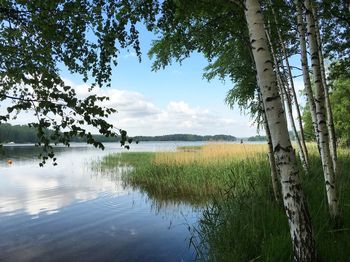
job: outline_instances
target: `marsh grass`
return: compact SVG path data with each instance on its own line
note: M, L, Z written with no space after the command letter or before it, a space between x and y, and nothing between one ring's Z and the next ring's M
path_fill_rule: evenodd
M200 147L180 148L175 152L168 152L146 153L146 152L115 154L109 156L102 161L102 166L110 168L116 165L130 165L136 168L123 177L125 183L142 191L147 193L150 197L161 200L186 202L193 204L202 204L216 197L221 197L223 192L234 182L238 182L237 178L233 178L234 174L240 174L244 175L248 173L259 175L261 167L268 169L266 158L266 147L261 145L215 144L209 144Z
M214 261L291 261L291 244L287 221L283 210L280 205L271 199L271 193L266 189L270 188L270 180L267 171L263 176L253 177L249 175L243 177L250 186L241 188L237 194L235 189L227 191L225 198L216 199L204 209L198 227L192 230L197 238L195 242L200 257L205 256L205 260ZM302 181L311 216L318 253L321 261L349 261L350 251L348 247L350 242L350 179L348 173L350 166L349 150L340 149L339 154L339 173L338 182L340 194L340 204L342 212L342 220L339 224L335 225L330 221L327 206L321 162L315 151L312 149L310 175L302 175Z
M216 164L224 164L241 161L247 160L251 160L255 161L257 157L259 159L263 153L267 154L267 146L260 144L220 144L212 143L202 146L179 147L177 152L160 152L155 155L154 164L158 165L159 164L174 165L199 164L205 166Z
M219 261L291 261L291 244L286 217L280 203L274 201L267 156L266 145L228 144L209 144L201 147L189 148L181 148L176 152L140 153L131 153L112 155L105 159L105 166L128 165L135 167L123 177L125 183L146 193L150 198L162 201L173 201L184 202L203 207L202 215L196 228L191 228L192 234L190 241L197 253L200 260ZM343 219L336 229L329 220L321 162L317 154L317 148L313 145L308 145L311 153L311 166L309 175L302 174L302 181L312 220L318 252L322 261L347 261L350 256L350 250L348 246L350 242L350 178L348 174L350 167L350 151L345 149L339 149L339 174L338 181L340 192L340 202Z

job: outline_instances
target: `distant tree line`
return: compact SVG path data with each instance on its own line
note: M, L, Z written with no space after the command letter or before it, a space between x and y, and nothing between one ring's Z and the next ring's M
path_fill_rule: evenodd
M28 125L15 125L13 126L9 124L1 124L0 127L0 143L6 143L10 142L21 143L35 143L38 141L37 137L37 133L35 128L27 126Z
M18 143L37 143L38 141L36 130L35 128L26 125L22 125L0 124L0 143L7 143L11 142ZM172 135L154 136L136 136L132 138L134 142L141 141L235 141L238 139L236 137L229 135L205 135L205 136L190 134L170 134ZM114 137L106 137L102 135L93 135L95 140L101 142L119 142L118 138ZM76 137L76 136L71 138L71 142L86 142L84 138ZM53 131L47 130L45 131L49 133Z
M257 135L255 136L250 137L246 140L251 141L267 141L267 137L265 136Z
M18 125L4 124L0 124L0 143L7 143L11 142L18 143L36 143L39 141L37 136L37 132L35 128L27 125ZM114 142L119 141L114 137L106 137L102 135L94 135L95 140L101 142ZM71 142L86 142L86 138L81 138L76 136L71 138ZM44 131L48 134L54 131L48 129Z
M234 136L228 135L206 135L204 136L192 134L169 134L171 135L153 136L135 136L134 139L136 141L235 141L238 139Z

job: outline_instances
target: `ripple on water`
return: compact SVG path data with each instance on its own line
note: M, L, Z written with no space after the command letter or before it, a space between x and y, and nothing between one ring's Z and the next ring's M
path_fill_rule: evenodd
M154 208L153 200L149 200L146 194L141 194L136 190L124 187L121 177L126 168L116 168L112 172L92 171L86 166L92 159L96 159L104 155L101 151L86 149L73 149L59 152L59 164L56 168L49 165L41 169L31 160L22 160L18 149L16 161L11 168L0 167L0 260L11 261L40 261L44 260L67 261L77 260L86 261L182 261L190 261L192 257L192 251L188 249L186 221L195 222L194 210L185 205L181 205L182 213L174 206L160 205L160 208ZM32 153L26 149L26 157Z

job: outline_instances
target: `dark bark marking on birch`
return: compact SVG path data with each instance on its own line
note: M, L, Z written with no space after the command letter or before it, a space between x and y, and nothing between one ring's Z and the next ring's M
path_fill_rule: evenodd
M291 146L283 147L279 144L281 143L279 143L275 146L274 151L274 152L283 151L288 153L291 152Z
M265 100L266 102L270 102L279 98L279 95L274 95L276 96L271 96L266 98Z

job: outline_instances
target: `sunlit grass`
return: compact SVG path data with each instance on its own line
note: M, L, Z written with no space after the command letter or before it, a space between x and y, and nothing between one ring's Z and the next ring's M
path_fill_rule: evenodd
M267 153L267 146L264 144L220 144L212 143L199 147L180 147L178 152L160 152L155 155L154 164L180 165L185 164L199 164L203 165L222 164L228 162L251 159L258 157L261 157L261 154Z

